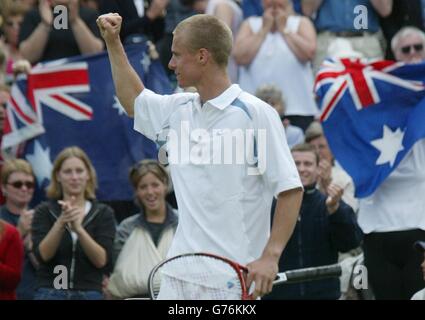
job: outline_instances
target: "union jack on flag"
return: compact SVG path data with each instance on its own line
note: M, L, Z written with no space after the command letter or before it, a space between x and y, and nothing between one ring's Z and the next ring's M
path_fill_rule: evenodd
M330 147L336 159L352 178L355 185L357 197L365 197L371 195L396 167L415 143L425 137L425 127L423 123L425 116L425 63L419 64L406 64L389 61L378 61L368 62L358 59L341 59L337 60L326 60L316 77L315 89L321 110L320 119Z
M11 91L11 99L8 104L2 144L2 150L12 148L25 141L24 156L32 165L41 191L49 182L52 164L58 153L64 148L70 146L79 146L88 154L97 172L99 187L97 195L100 200L132 200L132 190L127 177L129 167L141 159L157 157L157 148L153 142L133 130L133 120L128 117L116 97L108 58L106 52L89 56L81 56L54 61L36 66L29 75L19 78ZM171 86L159 61L150 59L147 46L143 43L126 47L126 52L130 62L147 87L158 93L168 94L172 92Z
M54 65L58 63L56 61L54 64L38 65L30 72L28 76L20 78L12 89L11 96L7 110L7 115L5 123L2 144L3 149L9 148L41 134L45 132L43 125L43 111L42 104L74 120L78 121L91 120L93 116L93 109L81 100L75 98L70 95L72 93L86 93L90 92L90 87L88 69L88 63L82 62Z

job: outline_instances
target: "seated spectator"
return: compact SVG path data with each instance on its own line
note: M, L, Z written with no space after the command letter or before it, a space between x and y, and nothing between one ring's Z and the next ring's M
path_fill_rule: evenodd
M33 214L33 210L29 210L29 205L34 194L35 180L34 174L30 164L26 160L20 159L12 159L6 161L3 165L1 172L1 186L3 194L5 198L5 204L0 209L0 218L13 225L18 228L22 238L26 237L30 229Z
M19 43L19 48L22 56L33 64L42 61L51 60L83 54L91 54L99 52L103 50L103 42L100 37L96 22L98 14L97 12L88 8L80 6L78 0L39 0L38 9L33 9L26 14L20 30ZM54 7L58 5L63 5L67 6L68 17L67 22L67 28L58 29L54 25L55 14L53 12Z
M209 0L206 8L205 13L213 15L225 22L229 27L232 31L233 37L235 38L243 19L243 15L239 3L235 0ZM238 82L238 66L235 61L233 57L230 56L227 71L233 84Z
M356 222L356 218L353 209L341 200L343 189L334 184L328 186L327 195L322 194L316 187L319 168L319 157L314 148L306 143L294 146L291 151L304 188L304 194L298 220L293 233L279 261L279 271L316 266L338 263L338 252L346 252L359 246L362 238L362 233ZM339 278L313 281L297 284L288 284L274 287L272 292L266 299L304 300L317 299L328 299L337 300L341 295Z
M148 297L148 278L152 268L165 259L177 226L177 216L175 210L165 201L169 183L169 177L164 167L154 160L143 160L130 170L130 179L134 189L136 202L141 209L140 213L125 219L118 227L114 245L115 268L110 278L108 289L109 293L115 298Z
M28 209L34 193L35 179L31 165L26 160L20 159L12 159L6 161L3 165L1 172L1 183L3 194L5 198L5 204L0 209L0 217L17 228L24 243L24 250L25 254L22 273L22 278L17 290L17 299L33 300L35 285L35 273L38 266L38 262L33 253L33 248L31 238L31 227L34 210Z
M358 210L358 201L354 195L354 184L351 178L340 165L336 162L330 149L322 127L319 122L313 122L306 131L305 138L305 142L313 146L318 154L320 159L319 161L318 187L321 192L325 194L328 187L331 183L337 185L343 189L344 191L342 198L346 203L352 207L355 212Z
M381 18L381 24L382 30L384 34L387 45L386 55L386 59L395 60L390 44L392 39L397 32L402 28L408 26L415 27L425 32L425 1L421 0L391 0L393 3L393 8L390 15L384 18Z
M279 115L282 120L282 123L285 129L285 133L288 144L290 148L296 145L304 142L304 134L301 128L291 125L289 120L285 118L285 112L286 106L280 90L276 86L272 85L264 85L257 89L256 96L270 105L277 111Z
M391 47L395 57L397 61L402 61L408 63L422 63L425 59L425 33L422 31L414 27L405 27L398 31L394 36L391 42Z
M310 62L314 56L316 48L316 33L313 25L308 18L295 15L290 0L263 0L264 13L262 17L251 17L243 22L237 35L233 51L234 58L240 66L239 75L239 81L241 88L253 94L258 87L264 84L272 84L277 86L285 97L287 105L286 114L292 124L305 130L314 118L318 111L313 94L313 77Z
M23 58L22 57L19 51L18 44L20 28L26 11L23 7L16 4L12 4L8 9L4 17L4 35L5 43L4 48L6 56L6 83L11 84L14 79L13 67L13 63Z
M110 264L112 253L115 230L114 214L111 208L95 200L95 189L97 185L96 173L90 160L83 150L77 147L68 147L58 154L54 162L50 184L47 189L47 196L50 200L36 207L32 227L32 234L34 251L40 263L40 267L37 271L35 300L98 300L103 298L102 291L103 274L107 272L107 268ZM64 266L64 269L57 270L57 266Z
M332 42L339 38L343 38L350 41L355 51L358 51L363 54L365 58L372 59L379 59L384 57L384 52L381 43L381 35L379 21L379 17L386 17L392 12L392 1L370 0L302 0L302 6L303 14L314 19L314 23L317 31L317 51L313 61L313 69L315 74L326 57L327 57L328 49ZM361 6L367 10L356 11ZM363 16L358 15L363 14Z
M421 264L422 271L424 282L425 280L425 241L417 241L415 244L415 248L421 253L423 254L423 260ZM414 294L414 296L410 299L413 300L425 300L425 288Z
M21 274L23 257L23 245L19 233L15 227L0 219L0 300L16 300L16 289L21 278Z

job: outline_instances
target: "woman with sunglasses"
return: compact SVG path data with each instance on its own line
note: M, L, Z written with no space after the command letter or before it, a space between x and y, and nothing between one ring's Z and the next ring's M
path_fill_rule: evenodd
M1 171L2 190L5 200L5 204L0 209L0 217L17 228L24 244L24 249L25 255L22 279L17 290L17 299L32 299L34 293L35 275L35 271L38 266L38 263L32 251L33 246L31 239L31 226L34 210L28 209L34 193L35 179L31 165L26 161L22 159L12 159L5 162Z
M130 180L134 189L136 203L140 208L140 212L122 221L117 230L114 246L115 267L109 282L107 292L114 298L122 298L148 297L148 276L153 267L164 259L173 239L177 223L177 216L175 210L165 201L169 183L169 177L164 167L154 160L143 160L130 170Z
M115 231L115 223L114 214L111 208L96 201L95 192L97 181L95 170L90 160L84 151L77 147L68 147L58 154L54 162L51 177L51 181L47 189L47 196L50 200L41 204L36 208L32 225L34 249L37 257L40 262L40 267L37 271L36 291L34 299L39 300L96 300L103 299L102 290L103 274L107 272L111 256Z

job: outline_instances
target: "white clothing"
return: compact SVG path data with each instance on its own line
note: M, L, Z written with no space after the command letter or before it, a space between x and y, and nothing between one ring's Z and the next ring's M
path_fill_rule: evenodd
M344 192L342 196L342 200L352 208L354 212L358 213L357 212L359 206L358 201L354 194L355 192L354 183L352 179L344 169L337 163L335 163L331 170L332 183L336 184L342 188Z
M258 52L250 64L245 66L241 66L239 72L239 82L242 89L250 93L254 94L258 87L268 84L276 85L282 92L286 102L286 115L314 116L318 113L318 109L314 99L313 90L314 83L312 71L310 63L301 63L289 47L284 38L279 32L271 33L269 32L263 42ZM287 29L295 33L298 29L302 18L295 16L290 16L287 21ZM255 33L259 32L262 26L262 17L250 17L248 20L251 30Z
M135 8L136 6L137 13L140 18L144 17L145 13L144 2L144 0L133 0L134 2Z
M162 148L166 147L171 175L179 208L179 221L174 240L168 254L169 257L184 253L204 251L227 257L241 264L245 264L259 258L268 239L270 227L270 213L272 197L286 190L302 187L297 170L286 142L283 127L276 111L261 100L241 90L238 85L232 85L219 96L201 105L199 93L183 93L171 95L158 95L145 88L135 101L135 111L134 128L149 138L160 143L167 135L167 142ZM243 143L232 143L230 152L226 152L229 142L237 140ZM243 148L244 140L251 148L245 152ZM242 134L242 139L232 138L238 132ZM252 159L255 150L258 157Z
M86 216L91 209L92 207L92 203L89 201L85 201L85 205L84 216ZM72 231L71 232L71 236L74 244L78 239L78 234L76 232Z
M290 125L288 125L285 129L286 136L289 147L291 148L296 145L304 142L304 133L302 129L296 126Z
M378 188L372 195L366 198L360 199L360 204L358 218L358 222L364 233L402 231L417 229L425 230L425 201L423 196L425 193L425 138L415 144L398 166L382 184Z
M412 296L411 300L425 300L425 288L417 292Z
M232 22L230 26L229 26L231 30L233 35L233 39L235 39L237 33L243 20L243 13L241 8L237 5L235 1L231 0L209 0L207 6L205 13L211 15L215 15L216 8L218 4L224 3L230 6L233 12ZM228 69L228 74L233 84L234 83L238 82L238 66L235 61L233 57L229 58L228 66L227 71Z

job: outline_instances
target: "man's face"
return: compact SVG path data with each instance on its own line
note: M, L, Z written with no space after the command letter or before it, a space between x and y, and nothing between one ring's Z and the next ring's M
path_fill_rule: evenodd
M325 159L331 163L332 163L333 157L326 139L323 135L319 137L310 141L309 144L313 146L318 154L320 159Z
M424 41L419 34L408 34L399 40L399 42L395 50L395 54L396 60L408 63L417 63L421 62L425 60L425 54Z
M182 88L192 87L190 86L196 87L201 74L200 70L200 66L198 63L198 53L190 51L185 44L184 36L180 35L176 33L173 38L172 48L171 46L172 55L168 67L175 72L178 83L178 85Z
M292 154L301 180L304 187L316 183L318 175L318 169L316 156L313 152L307 151L293 151Z

